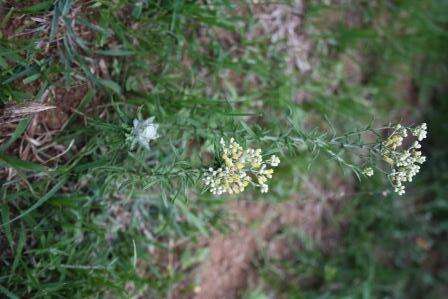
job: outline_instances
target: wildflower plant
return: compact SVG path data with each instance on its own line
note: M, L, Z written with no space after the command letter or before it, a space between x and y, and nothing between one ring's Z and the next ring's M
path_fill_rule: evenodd
M386 118L390 110L399 112L404 101L390 101L404 92L390 87L395 78L412 76L414 86L422 90L418 115L431 104L443 104L435 78L445 74L443 43L433 41L427 33L440 37L444 21L435 5L422 4L427 10L411 5L360 5L361 14L374 19L394 18L396 12L403 24L394 21L394 26L367 28L370 22L361 21L362 29L375 34L360 48L357 28L342 28L316 18L321 10L325 17L333 7L320 7L322 1L308 1L306 5L262 4L255 6L249 1L81 1L60 0L56 1L0 1L1 31L0 78L0 114L1 238L0 295L8 297L27 298L33 296L57 297L75 291L77 296L137 297L162 298L177 290L189 297L190 286L182 286L186 274L202 260L202 241L215 230L223 231L234 219L227 219L221 204L208 200L209 194L197 194L204 184L214 194L239 194L243 192L267 192L275 186L272 202L289 200L296 209L296 194L314 186L337 187L341 184L320 184L319 179L334 178L333 168L313 157L321 153L363 179L386 177L401 195L424 162L420 144L426 136L426 126L374 129L370 127L350 132L373 115ZM58 106L56 110L41 115L34 111L10 123L9 106L33 104L30 100ZM311 71L289 70L283 39L271 38L285 29L295 42L286 44L303 62L312 64ZM216 138L217 148L213 164L202 164L202 154ZM366 56L379 64L366 73L363 64ZM329 131L321 131L329 118L335 121ZM127 290L127 280L135 281L135 293ZM434 19L423 19L430 10L435 10ZM396 43L382 43L385 39L398 38ZM229 136L220 145L218 134ZM48 277L57 276L58 280L48 285ZM344 13L347 4L333 8ZM324 176L309 180L315 172ZM366 205L366 213L371 214L372 205ZM297 52L296 40L304 47ZM362 226L366 221L349 220ZM307 174L306 163L314 163ZM138 295L143 286L150 291ZM300 131L302 126L316 129ZM402 48L412 52L401 55ZM441 53L432 51L438 45ZM355 38L346 38L352 32Z
M133 119L133 127L130 132L126 137L131 149L135 148L137 144L148 150L150 149L150 142L158 138L159 136L157 131L159 126L157 123L154 123L154 116L144 120Z
M267 193L269 189L267 182L271 179L274 171L271 167L277 167L281 161L277 156L273 155L268 160L263 160L261 149L257 149L249 148L245 149L232 138L228 144L222 138L220 142L222 152L220 157L222 161L221 165L217 168L210 167L204 172L203 181L213 194L217 195L228 194L237 194L243 192L248 185L252 185L260 188L261 193Z
M339 137L325 138L325 136L310 137L300 131L301 138L292 138L292 141L297 144L305 144L315 152L325 151L330 157L343 165L353 169L358 176L370 177L374 175L376 169L381 173L385 174L391 183L394 190L399 196L405 194L405 183L412 182L413 178L420 170L421 165L426 161L426 157L422 155L420 142L426 138L427 134L427 127L426 122L414 127L401 125L383 127L378 129L368 128L348 133ZM375 142L363 142L366 133L377 137ZM384 132L392 131L385 139ZM351 154L351 160L346 158L348 153ZM384 167L382 162L386 162Z
M408 127L400 124L376 129L370 127L345 134L341 136L328 138L326 134L314 135L309 135L297 129L298 137L277 138L273 136L265 136L271 140L275 140L278 145L282 144L286 148L293 145L298 149L306 148L316 155L322 152L326 153L332 159L344 166L352 169L358 177L372 177L376 172L384 174L390 181L394 191L399 195L403 195L405 191L405 183L411 182L426 159L422 154L420 141L426 138L428 126L424 123L418 126ZM217 168L210 167L203 173L203 182L210 191L216 195L242 193L249 184L259 188L262 193L268 192L269 188L267 183L272 177L273 169L268 167L277 167L281 161L274 155L264 161L260 149L244 148L232 138L228 144L221 138L221 145L220 162ZM372 142L364 142L365 134L376 136L376 140ZM385 136L385 132L391 132Z

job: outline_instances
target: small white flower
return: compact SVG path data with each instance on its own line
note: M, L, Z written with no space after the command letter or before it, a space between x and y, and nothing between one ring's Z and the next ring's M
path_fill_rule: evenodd
M425 123L423 123L419 126L415 127L412 131L413 136L417 137L418 141L421 141L427 137L427 124Z
M374 172L372 168L370 167L366 167L363 171L362 173L367 176L369 177L373 176Z
M270 166L277 167L279 165L280 161L280 160L277 156L273 155L272 155L269 162L272 165Z
M262 193L267 193L269 189L268 185L266 184L262 184L260 187L261 194Z
M404 186L400 185L401 186L396 186L394 189L395 192L399 194L397 195L401 195L405 194L405 190Z
M155 117L152 117L145 120L140 120L134 119L133 123L134 127L132 130L132 134L135 142L136 142L147 149L150 149L149 144L151 140L156 140L159 136L157 130L159 125L153 122L154 118Z

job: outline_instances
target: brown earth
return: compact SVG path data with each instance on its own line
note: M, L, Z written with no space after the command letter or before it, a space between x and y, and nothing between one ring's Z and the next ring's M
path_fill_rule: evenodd
M276 238L283 229L293 227L298 229L304 233L322 247L324 242L328 247L337 241L337 232L333 229L324 226L325 220L331 213L331 203L315 200L294 200L280 204L271 204L259 202L231 202L230 209L242 220L229 235L216 234L209 242L209 257L200 267L198 273L200 284L196 289L197 293L193 297L198 299L227 298L238 298L251 282L257 280L254 262L263 251L269 256L278 259L288 259L292 253L287 240L282 238Z
M197 269L195 273L198 283L191 297L196 299L231 298L240 298L243 292L251 285L256 286L258 281L256 263L262 256L278 260L287 260L291 258L294 251L299 250L304 246L304 242L311 242L315 248L327 252L337 245L342 223L334 221L333 217L341 207L344 201L353 191L347 183L335 179L334 191L325 191L317 183L305 181L303 195L278 203L272 203L242 200L229 202L227 209L234 219L230 221L231 232L227 234L216 232L207 242L209 253L208 257ZM281 234L285 231L292 229L302 234L304 238L292 247L290 241ZM186 298L184 295L178 298Z

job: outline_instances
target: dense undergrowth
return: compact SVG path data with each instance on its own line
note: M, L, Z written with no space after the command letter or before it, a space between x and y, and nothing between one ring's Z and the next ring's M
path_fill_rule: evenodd
M425 296L440 298L446 291L446 211L446 151L447 5L444 1L350 1L328 4L315 0L305 4L301 28L313 47L301 63L309 63L309 69L292 68L288 51L281 47L284 40L273 41L260 24L264 5L235 1L56 1L0 1L0 98L4 111L33 103L44 104L51 111L21 115L10 122L2 118L0 154L1 171L0 294L10 298L104 297L108 296L153 298L192 296L201 284L190 277L204 257L203 241L216 230L226 232L231 221L224 204L231 199L280 203L307 192L308 181L317 181L322 191L338 189L341 183L353 192L341 197L344 203L334 216L332 225L342 232L336 250L326 251L318 246L299 246L288 259L274 260L263 256L254 261L258 280L239 293L250 298L369 297L418 298ZM404 197L396 196L382 175L357 180L360 169L334 156L357 162L356 156L333 151L317 142L369 126L379 127L393 123L412 124L427 121L430 135L423 148L430 159ZM233 138L244 147L260 148L266 156L277 155L282 160L270 182L270 192L263 195L252 189L241 195L214 197L202 186L202 170L221 162L215 158L221 138ZM132 150L127 139L134 119L151 118L159 125L157 139L150 142L150 150L138 146ZM293 245L300 237L294 229L282 232ZM317 200L329 200L323 194Z

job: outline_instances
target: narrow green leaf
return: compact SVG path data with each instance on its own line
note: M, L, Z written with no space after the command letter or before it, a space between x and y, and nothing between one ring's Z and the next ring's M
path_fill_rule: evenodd
M60 12L59 5L60 3L58 2L53 10L53 18L51 24L50 34L49 38L51 41L53 40L55 36L57 31L59 18L60 16Z
M7 80L3 81L3 84L7 84L25 76L29 75L32 71L33 73L33 67L28 67L21 71L19 71L17 72L8 78Z
M18 243L15 251L14 252L14 259L12 267L12 272L14 272L18 265L22 254L25 242L25 230L22 224L21 227Z
M40 73L35 73L37 74L34 74L22 80L24 81L21 81L25 84L28 84L40 78Z
M81 102L76 109L78 110L76 111L83 111L84 107L85 107L90 103L93 98L95 94L95 91L91 89L90 88L84 97ZM78 114L77 113L73 113L61 129L61 131L63 130L73 123L76 118L78 117Z
M48 203L54 206L67 206L74 207L80 201L85 201L89 199L89 196L77 195L73 195L75 196L59 197L54 197L49 200Z
M1 218L3 223L7 223L9 220L9 209L8 205L2 205L1 208ZM7 225L3 228L3 232L4 231L8 241L10 247L13 248L14 243L10 228L10 227L11 226Z
M11 144L19 138L27 128L30 122L31 118L24 118L26 119L22 119L17 126L14 132L11 136L10 139L0 146L0 152L3 152L11 146Z
M2 58L2 56L0 56L0 68L4 69L5 71L8 67L8 64L5 59Z
M117 49L112 49L108 50L101 50L97 51L97 54L108 56L130 56L134 55L134 52L129 50Z
M81 172L86 170L88 169L97 168L108 165L109 161L109 159L105 159L99 159L95 161L86 163L84 164L80 164L76 165L73 169L73 171L77 172Z
M26 13L35 13L48 10L49 9L52 7L54 1L52 0L48 0L46 1L41 1L41 2L26 8L20 10L21 12Z
M111 80L102 79L97 81L99 82L99 83L108 89L109 89L118 94L121 94L121 89L120 85L115 82Z
M64 185L67 180L67 176L64 176L49 192L42 197L34 204L24 212L20 214L20 215L7 222L0 225L0 227L2 227L19 219L25 216L42 205L43 204L49 199Z
M1 28L5 28L6 25L10 19L15 9L15 7L11 7L11 8L6 15L6 16L3 17L1 23L0 21L0 26Z
M137 268L137 257L138 259L136 245L134 238L132 241L133 241L133 267L135 271Z
M42 172L48 170L45 166L35 163L27 161L24 161L18 158L12 156L6 155L0 153L0 165L5 164L11 167L16 169L20 169L38 172Z

